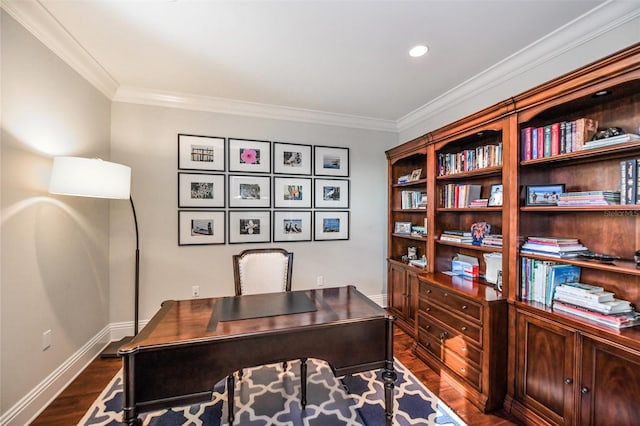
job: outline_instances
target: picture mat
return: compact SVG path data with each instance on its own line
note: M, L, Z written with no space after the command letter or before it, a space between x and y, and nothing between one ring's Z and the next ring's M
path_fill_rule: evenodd
M349 211L315 211L314 222L314 238L316 241L327 240L345 240L349 239Z
M178 172L178 207L199 207L206 208L225 207L225 194L224 175L200 173L186 173ZM210 198L193 198L193 193L202 192L204 197L212 197ZM199 191L193 187L201 183L203 188ZM213 188L212 191L208 192L207 188L210 184Z
M271 142L267 141L262 141L242 139L237 139L229 138L228 143L229 171L234 172L271 173ZM258 163L246 163L241 161L241 150L250 149L256 151L259 155L257 159Z
M250 243L271 242L271 211L229 211L229 243ZM250 224L254 227L249 227Z
M334 179L315 179L315 189L314 187L315 198L314 207L319 208L349 208L349 195L350 180ZM332 190L328 188L334 188L339 194L339 199L331 199L331 195L327 192Z
M274 142L273 145L273 172L277 174L302 175L311 175L312 155L311 145L293 144ZM299 162L296 155L293 159L288 155L292 153L299 154Z
M273 189L274 205L275 208L311 208L312 190L311 178L299 178L277 177L274 177L274 191ZM296 197L299 193L301 199L285 199L286 196ZM293 192L298 190L298 193Z
M318 146L314 146L314 153L315 175L349 177L349 148L342 148Z
M229 207L245 207L249 208L264 207L271 207L271 177L267 176L243 176L229 175ZM246 198L251 192L258 192L260 199Z
M178 134L178 169L191 170L200 170L221 171L225 171L225 138L193 135ZM201 158L199 161L194 158Z
M290 241L311 241L312 224L310 211L274 211L273 230L273 242ZM299 223L301 228L300 232L294 231L296 230L287 231L285 221L291 221L290 225L295 225Z
M225 211L219 211L211 212L209 211L178 211L179 245L200 245L225 244ZM211 225L211 235L204 233L193 232L193 228L194 222L200 229L207 230L208 221Z

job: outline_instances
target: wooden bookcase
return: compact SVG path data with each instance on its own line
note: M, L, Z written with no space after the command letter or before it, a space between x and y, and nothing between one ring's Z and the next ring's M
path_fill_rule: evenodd
M536 159L524 159L522 129L587 118L597 120L599 129L621 127L627 134L640 132L640 43L617 53L388 151L389 167L389 308L415 336L415 353L460 389L474 404L487 411L502 406L528 424L631 424L640 417L640 406L635 402L640 386L640 326L621 330L610 329L523 298L521 262L524 257L534 258L581 266L581 282L599 285L640 307L640 271L631 259L640 246L640 204L585 207L529 206L525 203L527 185L564 184L567 191L619 190L621 160L640 159L640 142L577 151ZM502 292L482 279L464 280L446 275L456 254L478 257L481 274L486 270L483 254L497 249L442 241L438 238L445 229L465 229L478 220L492 224L492 233L503 234L502 260L503 285ZM610 263L520 254L520 244L527 236L576 237L592 251L620 256L620 260ZM503 165L441 176L437 157L501 141L503 145ZM481 185L483 198L487 198L490 185L503 184L503 207L452 208L442 205L443 189L453 183ZM399 211L396 198L401 187L393 182L420 163L428 174L417 184L428 191L427 212ZM428 237L417 241L393 234L394 221L414 220L427 216ZM418 246L428 259L425 270L410 268L400 261L408 246Z

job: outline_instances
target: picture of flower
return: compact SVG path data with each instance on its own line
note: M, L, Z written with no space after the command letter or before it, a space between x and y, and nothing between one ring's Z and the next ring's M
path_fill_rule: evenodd
M240 219L240 235L260 234L260 219Z
M240 164L260 164L260 150L258 150L247 148L240 148Z

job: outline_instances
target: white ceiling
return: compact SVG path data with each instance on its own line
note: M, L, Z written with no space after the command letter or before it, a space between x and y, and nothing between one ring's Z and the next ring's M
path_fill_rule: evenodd
M4 8L108 96L115 100L150 102L181 102L224 107L231 111L246 108L262 111L265 115L320 114L326 117L360 119L382 128L397 129L399 123L434 100L451 94L481 75L499 70L501 65L543 43L552 48L554 35L575 27L609 3L602 0L420 1L336 1L148 0L112 1L106 0L1 0ZM427 44L431 50L423 58L410 58L407 50L416 44Z

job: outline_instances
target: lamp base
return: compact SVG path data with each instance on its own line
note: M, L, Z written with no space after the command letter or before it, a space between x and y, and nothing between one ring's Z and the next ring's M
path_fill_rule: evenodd
M100 357L103 358L119 358L118 350L123 346L131 341L135 336L124 336L121 340L112 342L101 352Z

